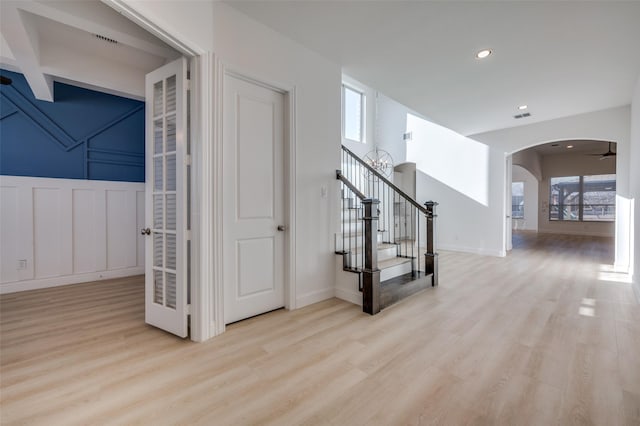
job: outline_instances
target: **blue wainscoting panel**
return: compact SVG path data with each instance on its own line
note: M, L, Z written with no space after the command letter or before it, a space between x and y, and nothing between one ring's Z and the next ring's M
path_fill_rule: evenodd
M137 101L65 84L54 82L54 103L36 100L23 76L17 73L1 70L2 75L12 79L12 85L0 85L0 174L4 175L144 182L144 137L144 102Z

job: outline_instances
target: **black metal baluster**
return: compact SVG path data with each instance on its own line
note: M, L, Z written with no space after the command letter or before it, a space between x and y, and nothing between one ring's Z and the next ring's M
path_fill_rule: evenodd
M343 242L341 249L343 251L345 250L344 241L344 191L344 185L341 181L341 205L342 209L341 216L341 226Z
M415 241L415 216L414 218L415 207L411 205L411 241L410 239L411 245L411 254L412 262L411 260L412 269L412 273L415 277L415 270L416 272L415 265L414 249Z
M417 254L416 258L417 262L417 266L418 276L420 273L420 223L421 217L421 213L418 209L416 212L417 217L416 221L417 229Z
M348 254L349 258L349 267L352 267L353 257L352 259L351 240L351 197L353 193L354 192L350 191L349 196L350 196L348 202L348 236L349 234L348 242L349 250Z

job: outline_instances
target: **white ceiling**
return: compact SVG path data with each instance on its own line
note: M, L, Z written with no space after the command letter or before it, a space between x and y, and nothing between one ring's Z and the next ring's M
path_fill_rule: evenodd
M23 73L36 97L43 100L53 100L52 80L60 81L137 99L144 99L144 78L147 73L180 56L180 53L109 7L97 0L71 1L4 1L0 2L1 21L0 34L0 66ZM99 35L117 42L110 42L96 36Z
M391 97L438 123L466 135L541 121L629 104L634 86L640 73L640 2L496 2L308 1L228 1L233 7L341 65L345 73ZM517 120L513 118L521 104L528 104L531 117ZM485 48L493 49L493 54L483 61L475 59L475 52Z
M561 141L548 143L529 148L525 151L533 151L543 155L572 154L570 153L591 154L602 154L608 151L608 142L589 140L571 140L567 141ZM616 143L611 143L611 149L614 153L617 150ZM573 146L573 148L566 148L569 146Z

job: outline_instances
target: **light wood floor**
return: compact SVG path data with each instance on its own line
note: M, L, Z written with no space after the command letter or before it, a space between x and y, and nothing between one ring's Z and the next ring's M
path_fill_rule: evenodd
M293 312L278 311L230 326L225 334L203 345L183 341L143 324L143 280L135 278L1 296L1 424L200 424L231 425L254 424L325 424L348 425L371 424L469 424L548 425L559 424L640 425L640 310L628 284L616 282L620 275L605 271L612 260L611 239L516 235L515 250L505 259L447 252L440 254L440 288L425 290L371 318L354 306L334 298Z

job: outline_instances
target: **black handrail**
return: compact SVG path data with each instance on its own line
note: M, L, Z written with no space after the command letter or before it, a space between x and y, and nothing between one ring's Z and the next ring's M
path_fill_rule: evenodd
M342 182L361 200L363 200L367 198L364 194L357 189L342 173L341 170L336 170L336 178Z
M350 272L357 272L359 276L359 287L363 294L363 311L372 314L376 313L389 302L390 287L385 287L386 294L383 298L380 292L383 287L380 282L381 272L378 266L378 243L386 244L382 250L386 260L392 253L397 258L409 259L393 266L404 265L409 262L411 278L415 279L423 272L427 275L431 275L431 286L438 286L438 257L434 246L435 216L435 202L429 201L423 206L405 193L363 160L343 145L342 156L342 168L336 171L336 177L342 184L342 247L335 252L343 256L343 269ZM421 222L427 224L421 234ZM421 266L421 260L424 255L424 270ZM397 269L406 271L406 265ZM425 238L424 245L421 237Z
M343 145L342 150L350 154L353 159L359 163L369 171L390 187L403 198L423 213L428 215L428 212L426 208L420 204L391 182L376 170L355 154Z

